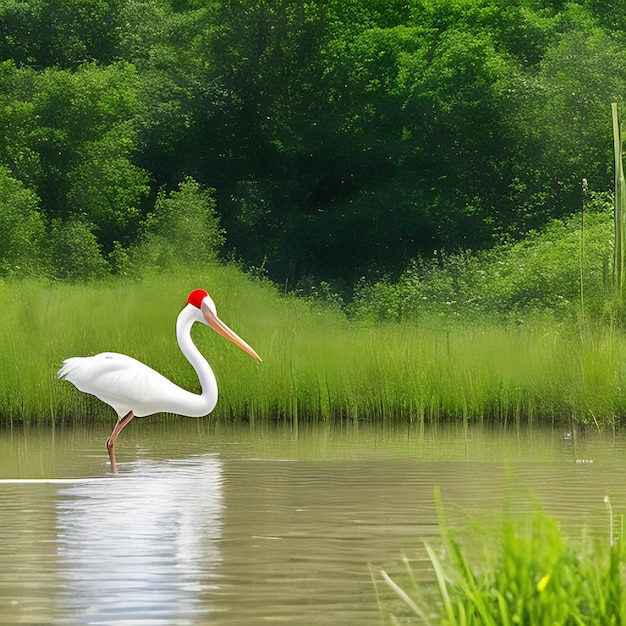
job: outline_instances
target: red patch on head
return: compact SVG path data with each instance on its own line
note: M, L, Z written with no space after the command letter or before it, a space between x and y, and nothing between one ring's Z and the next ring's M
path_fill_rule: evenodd
M200 289L196 289L189 294L187 301L190 305L191 304L197 308L200 309L202 301L209 295L205 290Z

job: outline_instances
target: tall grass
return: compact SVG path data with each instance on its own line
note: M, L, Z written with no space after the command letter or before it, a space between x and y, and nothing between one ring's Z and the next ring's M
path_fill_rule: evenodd
M435 581L434 587L418 581L408 560L404 559L406 572L401 582L382 571L383 579L406 606L413 619L404 619L402 623L444 626L507 626L522 624L537 626L617 626L626 622L626 598L622 577L626 560L625 526L622 518L616 530L610 515L610 532L599 536L583 532L580 538L574 540L563 535L555 519L538 511L530 521L505 520L501 532L483 536L483 550L479 565L446 526L440 509L442 541L441 549L426 545ZM396 616L391 616L393 623L399 623Z
M280 295L271 284L252 280L235 268L213 264L201 270L182 270L150 276L140 281L120 278L83 285L30 281L0 282L0 418L4 421L90 420L113 416L109 408L54 377L63 358L117 350L144 361L184 387L199 391L195 374L177 347L174 331L175 319L191 288L205 287L215 298L220 316L264 358L260 365L207 328L194 328L194 339L215 369L221 395L213 419L313 419L330 420L361 419L431 421L435 420L566 421L572 416L584 422L614 423L626 414L626 401L621 391L626 383L626 338L608 326L590 330L582 342L578 329L550 319L532 318L519 325L424 317L421 321L370 325L349 322L340 310Z

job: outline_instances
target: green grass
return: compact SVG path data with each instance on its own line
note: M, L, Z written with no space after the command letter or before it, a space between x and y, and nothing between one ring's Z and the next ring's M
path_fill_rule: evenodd
M426 548L433 574L434 584L419 583L409 561L405 558L405 573L400 584L385 571L381 572L382 578L407 608L401 623L444 626L512 626L516 624L531 624L535 626L618 626L626 621L626 596L623 583L626 549L623 518L615 531L612 516L608 516L610 532L595 536L584 532L576 539L566 538L553 518L538 511L529 522L505 519L501 532L472 538L474 554L478 552L476 544L483 544L482 558L470 558L469 553L446 526L439 500L442 543L440 550L427 543ZM397 614L388 616L393 624L400 623Z
M256 349L264 360L260 365L207 328L195 328L193 336L215 370L221 392L214 419L286 420L305 419L323 420L370 419L394 421L481 420L536 422L568 421L571 416L588 423L611 424L625 417L626 337L607 325L588 329L581 340L579 325L534 317L518 325L425 316L417 322L366 324L349 322L339 309L283 296L269 283L250 279L234 267L215 264L200 270L182 270L145 277L142 281L120 278L86 284L10 281L0 282L0 419L5 422L87 421L112 416L111 410L100 402L76 391L71 384L56 380L55 373L64 358L115 350L137 357L185 387L199 391L195 374L179 351L174 334L175 319L191 288L204 287L214 296L221 318Z

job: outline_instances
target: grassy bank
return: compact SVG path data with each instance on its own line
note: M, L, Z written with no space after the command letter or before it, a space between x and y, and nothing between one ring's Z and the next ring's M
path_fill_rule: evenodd
M349 322L338 309L280 296L271 284L252 280L235 268L216 264L199 271L188 270L166 273L136 281L122 278L82 285L29 281L0 283L0 372L0 416L3 422L99 419L112 416L109 408L55 378L55 372L64 357L116 350L139 358L182 385L198 391L196 376L177 348L174 332L175 319L190 289L203 286L214 296L220 316L255 348L264 360L260 365L206 328L195 328L194 338L216 371L221 395L213 419L325 419L430 420L568 421L571 416L588 423L611 424L626 416L626 401L624 397L626 337L607 326L586 330L582 339L578 326L534 317L517 326L435 317L401 323L358 324Z
M605 498L609 509L607 531L599 535L583 531L580 537L567 537L561 530L556 520L540 512L536 513L532 519L523 521L506 518L501 531L489 532L484 529L479 536L471 536L471 549L457 539L446 526L440 506L441 546L425 545L436 583L430 585L418 580L408 559L404 561L406 569L403 574L390 576L384 570L380 573L384 581L404 603L402 622L398 620L398 609L388 611L383 602L381 609L390 615L390 623L456 626L505 626L515 624L585 626L603 626L623 624L626 619L626 600L622 579L626 558L623 518L613 520L610 501Z

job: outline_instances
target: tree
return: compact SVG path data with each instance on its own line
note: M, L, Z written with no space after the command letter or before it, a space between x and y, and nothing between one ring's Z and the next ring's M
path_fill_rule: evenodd
M84 65L76 71L49 69L41 74L32 97L32 110L38 125L29 132L28 148L37 154L40 173L37 188L44 209L51 218L66 220L76 218L88 225L105 251L110 251L115 240L127 242L133 238L141 217L141 205L149 190L149 174L135 164L137 134L134 128L135 117L139 109L137 97L137 73L131 65L120 63L101 68L93 64Z
M109 265L102 255L100 246L90 224L82 221L75 216L64 222L54 220L52 230L52 244L53 270L58 277L70 281L87 281L104 277L109 271Z
M158 194L153 212L148 214L142 227L138 245L131 252L131 256L140 267L151 269L161 269L182 264L193 266L200 265L215 259L225 239L216 211L213 190L203 189L193 178L186 178L177 189L168 194L162 189Z
M12 59L19 66L30 66L40 69L52 66L64 68L78 67L83 62L96 60L102 63L108 63L116 59L118 46L117 37L120 25L120 9L125 4L124 0L6 0L0 6L0 60Z
M121 126L95 141L84 143L78 150L79 161L68 173L69 188L67 197L68 211L71 215L84 215L95 228L95 233L103 246L110 251L114 240L127 244L133 242L142 216L141 203L150 191L148 173L132 163L129 157L132 151L132 133Z
M43 270L47 259L46 250L46 231L43 218L38 208L38 200L35 194L12 176L6 167L0 166L0 275L16 275L21 276L35 274Z

